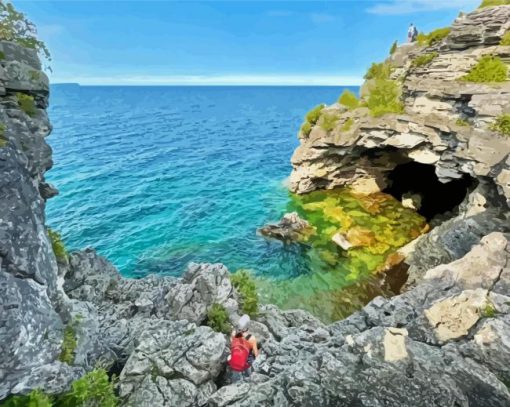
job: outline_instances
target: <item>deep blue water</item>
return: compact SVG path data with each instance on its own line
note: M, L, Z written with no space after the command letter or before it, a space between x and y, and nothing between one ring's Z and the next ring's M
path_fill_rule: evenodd
M256 236L256 229L268 222L278 220L285 211L288 201L288 193L284 183L291 171L290 158L298 143L296 134L306 112L318 103L334 103L343 89L338 87L97 87L53 86L51 92L49 115L55 129L48 140L53 149L54 167L47 175L47 179L58 187L60 195L50 200L47 207L47 223L60 232L68 248L77 249L92 246L109 259L126 275L143 275L150 273L181 274L189 261L223 262L231 271L246 267L262 275L283 278L302 272L306 265L300 252Z

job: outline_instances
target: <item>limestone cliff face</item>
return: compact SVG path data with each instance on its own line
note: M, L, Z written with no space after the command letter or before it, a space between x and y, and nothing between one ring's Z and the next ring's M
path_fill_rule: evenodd
M51 129L45 109L48 103L48 79L42 71L37 54L33 51L8 42L0 42L0 49L4 57L0 62L0 120L3 129L0 138L0 358L0 400L16 388L21 391L29 384L35 388L42 385L57 391L64 388L70 379L79 375L69 366L62 366L58 361L63 333L62 316L56 311L60 308L61 296L57 285L58 267L45 226L45 200L57 191L44 182L44 174L52 165L51 150L45 140ZM49 383L42 383L51 373L55 378ZM20 104L24 99L28 105L23 109Z
M497 185L501 195L510 200L508 156L510 152L509 139L492 131L489 127L500 114L510 112L510 81L497 84L474 84L458 80L475 65L482 55L495 55L510 63L510 47L497 45L510 26L510 5L480 10L460 17L454 22L450 34L442 41L430 47L421 47L416 44L400 46L388 61L393 68L390 78L402 82L402 96L406 111L402 114L388 114L378 118L371 117L366 107L350 111L338 104L326 107L324 113L336 113L340 116L332 131L326 131L318 124L313 127L309 135L300 134L300 145L292 158L291 191L304 193L317 189L349 185L363 192L382 190L386 187L388 174L399 163L412 161L435 166L435 171L440 181L445 182L460 178L465 174L475 178L489 177ZM438 55L426 66L416 66L412 63L418 56L434 53ZM373 78L362 86L361 95L366 97ZM353 124L349 130L343 130L345 124L351 118Z
M405 188L402 178L407 178L407 191L424 193L431 207L439 206L438 213L448 212L432 221L436 225L449 219L406 250L411 267L409 284L414 284L428 268L461 257L486 234L494 230L509 231L510 181L510 138L492 130L491 126L500 115L510 113L510 80L498 83L473 83L460 80L485 55L497 56L508 65L510 61L510 46L499 46L502 37L510 28L510 5L483 9L458 17L447 36L442 41L426 47L415 44L401 45L385 63L392 66L390 78L400 84L404 113L372 117L366 106L349 111L340 104L328 105L320 114L337 116L336 126L327 132L319 119L308 134L299 133L300 143L292 158L293 169L290 179L290 188L293 192L304 193L314 190L348 186L361 193L369 193L382 190L392 193L392 185L399 184ZM462 182L465 186L465 198L460 208L446 203ZM366 100L375 80L366 80L361 89L362 100ZM428 166L439 183L437 189L426 185L431 180L425 177ZM424 56L431 56L432 61L421 66L413 62Z

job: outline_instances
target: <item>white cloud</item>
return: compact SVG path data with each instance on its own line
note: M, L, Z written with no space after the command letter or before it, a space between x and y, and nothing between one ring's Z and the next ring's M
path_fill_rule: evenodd
M382 2L380 1L366 10L370 13L382 15L390 15L409 14L423 12L429 12L447 9L455 9L459 10L470 11L475 8L480 4L481 0L390 0Z
M262 86L266 85L281 86L322 86L329 85L338 86L342 85L347 86L359 86L364 80L359 76L336 76L316 74L303 76L299 75L229 75L207 76L145 76L141 75L127 76L105 76L101 77L97 76L71 77L53 77L51 83L79 83L83 85L196 85L257 85Z

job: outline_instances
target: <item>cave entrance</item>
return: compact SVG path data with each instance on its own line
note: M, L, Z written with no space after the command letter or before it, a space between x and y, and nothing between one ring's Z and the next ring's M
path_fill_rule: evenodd
M474 187L475 181L471 177L466 174L462 178L445 183L440 182L435 172L435 166L418 163L415 161L397 165L389 174L387 178L388 186L383 192L389 193L400 201L404 195L411 194L418 194L421 198L421 204L417 211L429 221L437 215L440 215L453 210L461 203L469 192Z

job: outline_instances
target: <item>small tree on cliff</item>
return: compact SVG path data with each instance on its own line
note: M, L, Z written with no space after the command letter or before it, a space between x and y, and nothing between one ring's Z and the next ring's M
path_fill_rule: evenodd
M0 40L11 41L28 48L34 49L44 57L47 61L51 61L51 56L45 44L37 38L37 31L35 25L27 19L23 13L17 11L12 4L0 0Z

